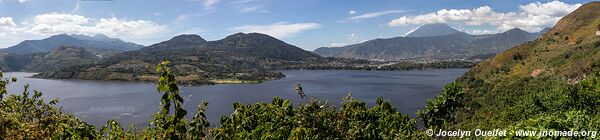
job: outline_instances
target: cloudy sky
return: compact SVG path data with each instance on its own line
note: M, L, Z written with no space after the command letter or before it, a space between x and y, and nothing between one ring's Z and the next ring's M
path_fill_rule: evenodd
M217 40L238 32L254 32L265 33L307 50L311 51L319 47L332 47L358 43L370 39L402 36L424 24L431 23L446 23L455 28L471 34L485 34L501 32L514 28L519 28L532 32L537 32L543 28L552 26L562 17L589 1L585 0L554 1L506 0L486 0L480 1L464 0L271 0L0 0L0 48L10 47L24 40L45 38L59 33L95 35L93 34L103 34L139 44L148 45L165 40L180 34L197 34L208 40Z

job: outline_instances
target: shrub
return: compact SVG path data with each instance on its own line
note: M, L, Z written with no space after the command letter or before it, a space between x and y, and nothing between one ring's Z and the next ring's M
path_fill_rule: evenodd
M212 133L215 139L397 139L420 138L427 138L416 128L416 121L398 112L392 105L380 98L377 99L376 105L372 107L368 107L365 102L361 102L354 99L350 96L346 96L339 110L325 102L313 100L306 104L301 104L293 108L291 101L282 99L278 97L273 98L272 103L258 103L250 105L242 105L238 103L234 104L234 113L229 116L225 116L221 118L221 126L213 129Z
M592 76L580 81L576 84L564 90L564 94L566 94L568 98L568 105L565 107L580 110L584 110L594 114L598 113L597 107L600 107L600 79L596 76Z
M42 93L38 91L34 91L34 95L30 95L29 89L29 85L25 85L24 91L20 95L14 94L0 100L0 134L1 138L19 139L82 139L86 138L90 139L98 136L94 126L88 124L80 120L73 115L68 113L64 113L61 109L53 107L59 100L55 99L47 103L41 98ZM8 79L2 79L0 83L0 95L3 95L7 93L6 86L11 82L16 82L17 78L13 78L9 81ZM0 77L2 76L2 72L0 72Z
M422 119L423 123L426 127L440 127L451 120L453 111L462 106L463 91L461 86L458 82L454 82L445 86L441 94L437 96L433 99L428 99L426 102L426 109L417 111L417 116Z

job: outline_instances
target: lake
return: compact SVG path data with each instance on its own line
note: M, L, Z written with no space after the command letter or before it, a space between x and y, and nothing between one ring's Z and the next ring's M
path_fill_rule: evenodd
M400 112L415 117L416 110L421 109L425 106L426 99L432 98L439 94L444 85L451 82L468 70L466 69L438 69L434 70L386 71L335 71L331 70L315 71L283 71L287 78L256 84L241 84L185 87L181 87L181 95L185 101L184 108L189 111L187 117L191 118L197 109L197 105L203 100L207 100L209 104L207 112L207 117L212 125L218 125L220 116L232 114L233 109L231 105L235 102L247 103L268 102L275 96L291 100L296 104L309 102L311 98L323 100L328 100L329 104L339 105L342 98L351 92L354 98L365 101L372 106L377 98L381 96L392 103ZM30 83L30 90L38 90L44 92L43 96L47 102L56 97L60 99L58 106L62 106L65 110L74 114L83 120L99 127L104 125L106 121L112 118L120 121L125 127L133 123L138 126L147 126L152 114L158 111L160 94L156 91L156 85L152 83L143 83L111 81L58 80L27 78L34 73L8 72L4 76L13 76L18 78L18 82L9 85L9 93L22 93L24 83ZM302 100L295 92L295 82L301 83L307 98Z

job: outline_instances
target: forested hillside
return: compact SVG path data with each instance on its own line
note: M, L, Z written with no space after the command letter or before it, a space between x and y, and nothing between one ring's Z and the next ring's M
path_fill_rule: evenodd
M479 128L483 129L506 128L513 129L526 128L538 130L598 130L600 126L600 115L598 110L600 99L600 81L598 77L600 70L600 36L593 34L600 23L600 2L593 2L584 5L560 20L552 30L534 41L517 46L502 53L489 60L480 63L473 68L458 80L465 90L464 98L460 98L456 104L456 109L442 114L448 119L436 122L433 126L443 126L443 128L464 129ZM437 103L433 102L427 108L436 107Z
M4 53L0 52L0 69L6 71L16 71L37 72L41 72L54 71L65 68L76 66L94 64L100 61L102 59L100 57L87 49L79 47L67 46L60 46L48 52L31 53L27 54Z
M67 79L108 80L143 81L156 81L158 77L154 74L152 65L160 62L163 60L170 60L175 66L173 72L178 75L177 79L181 82L188 84L210 84L226 82L239 83L255 83L267 80L277 79L285 76L278 72L269 71L273 67L306 63L321 60L321 57L311 52L306 51L265 34L252 33L248 34L238 33L217 41L207 41L196 35L182 35L174 37L172 39L155 44L140 50L121 53L105 59L98 64L67 68L56 71L45 72L35 76L42 78Z

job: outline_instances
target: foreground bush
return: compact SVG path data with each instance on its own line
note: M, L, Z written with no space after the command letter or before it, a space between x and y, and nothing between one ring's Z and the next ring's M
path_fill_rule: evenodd
M471 82L463 82L458 86L465 86L468 91L456 90L455 85L451 84L447 85L443 92L433 100L428 101L426 109L418 112L427 127L434 129L455 130L459 129L463 130L484 129L490 130L495 129L505 129L513 134L519 130L536 131L548 130L571 131L596 131L600 129L600 84L600 73L596 73L574 83L569 83L563 79L543 78L538 79L532 78L522 78L512 79L507 83L499 84L493 87L487 86L483 81L467 80ZM550 139L593 139L593 137L584 137L544 137ZM513 135L509 135L506 139L514 139L525 138ZM449 93L460 93L458 94L447 94ZM489 90L489 92L484 92L484 90Z
M157 73L161 74L158 89L159 93L163 93L162 99L160 105L160 111L154 115L151 125L139 131L134 128L125 129L121 127L120 123L114 120L110 120L98 130L93 126L86 123L80 120L72 114L65 113L60 109L53 107L59 101L56 99L47 103L41 98L42 93L36 90L33 95L29 96L28 86L25 86L24 92L20 95L10 95L4 98L7 93L6 86L11 82L16 82L16 78L9 79L1 79L0 84L0 139L108 139L204 139L206 136L206 129L209 125L204 113L207 108L208 103L204 102L198 106L197 113L190 122L183 117L188 113L182 107L183 100L179 95L179 89L176 84L175 77L167 66L170 62L166 61L156 66ZM3 77L2 72L0 72L0 77ZM172 114L170 109L174 109ZM174 103L174 107L170 106Z
M462 107L461 102L463 98L463 92L462 88L459 83L454 82L445 86L441 94L437 96L433 99L428 99L426 102L426 109L417 111L417 116L422 119L423 123L426 127L441 127L452 120L452 112L461 107Z
M323 101L313 100L308 103L295 105L290 101L275 96L271 103L258 103L245 105L233 103L234 113L221 118L220 125L211 129L204 113L209 104L203 101L191 120L186 119L187 111L182 108L183 100L180 96L177 82L168 66L168 61L157 65L156 71L160 76L157 90L162 95L158 113L154 114L149 126L139 129L132 127L124 129L118 121L110 120L103 126L96 127L88 124L54 106L59 100L43 101L41 92L35 91L31 94L27 85L21 94L7 94L6 86L17 79L0 79L0 139L431 139L417 128L416 120L400 113L388 102L379 97L372 108L364 102L353 99L350 95L344 98L340 106L331 105ZM511 132L518 130L596 130L600 128L600 114L598 110L600 99L600 78L593 75L572 85L559 80L549 81L538 81L514 80L514 84L506 84L502 91L513 91L498 95L507 103L501 104L511 109L505 110L498 110L484 118L494 121L486 123L502 125L470 127L469 124L457 127L466 129L479 128L495 128L506 129ZM427 129L453 129L452 125L461 114L456 114L456 110L465 109L466 105L464 96L468 96L463 84L455 82L447 85L439 96L427 102L426 109L416 112ZM469 83L465 86L480 85L480 83ZM514 136L508 136L509 139L519 138ZM473 114L478 117L483 114Z
M357 101L350 96L346 96L339 108L329 105L325 102L314 100L307 104L301 104L296 107L288 100L275 97L271 103L258 103L251 105L242 105L238 103L234 104L234 113L230 115L221 118L221 126L213 129L212 133L215 139L396 139L425 138L423 134L418 131L415 120L398 112L390 103L378 98L374 107L368 107L366 103Z
M183 100L179 94L179 88L174 76L168 66L170 62L166 61L157 65L156 70L160 77L157 89L162 95L159 110L146 128L138 129L131 127L126 129L122 127L118 121L110 120L103 126L98 128L80 120L76 116L64 112L59 108L53 106L59 101L55 99L47 103L41 98L42 93L36 90L31 96L26 85L23 94L7 94L6 86L11 82L15 82L16 78L0 80L0 139L393 139L428 138L416 128L416 121L400 113L389 103L380 98L376 100L376 105L372 107L349 96L345 97L340 107L330 105L325 102L314 100L306 104L301 104L294 107L291 101L275 97L271 103L258 103L251 105L234 104L235 111L230 115L222 117L220 126L209 130L209 124L204 113L209 103L202 101L191 121L186 119L187 111L182 108Z
M58 139L75 138L73 139L94 138L98 136L94 126L88 124L80 120L71 114L65 113L59 108L54 107L58 100L53 100L47 103L41 98L42 93L36 90L32 96L28 90L29 85L25 85L25 89L21 95L11 95L4 97L7 93L6 86L10 82L16 82L15 77L10 80L6 79L2 79L0 83L0 139L6 138L9 139L44 139L49 138ZM2 73L0 71L0 77L2 77Z

